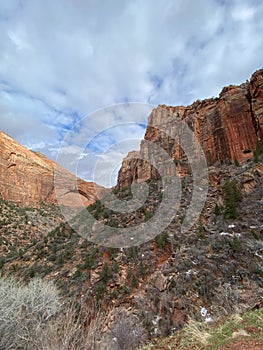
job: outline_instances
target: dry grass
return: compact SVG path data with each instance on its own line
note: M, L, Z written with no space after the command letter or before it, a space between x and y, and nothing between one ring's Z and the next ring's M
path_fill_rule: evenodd
M82 311L77 310L73 304L68 304L64 309L63 313L61 313L59 317L49 324L42 333L37 342L38 344L37 348L43 350L94 350L98 349L98 345L103 334L103 331L106 325L107 319L102 312L98 311L94 314L93 310L90 312L86 311L84 316Z
M112 308L102 311L94 305L89 308L85 303L79 304L73 301L63 302L55 285L51 282L33 279L28 284L24 284L12 278L0 278L0 350L7 350L101 350L112 349L119 350L134 349L142 343L146 336L146 331L138 316L130 310L128 312L124 307Z
M208 341L211 336L208 331L208 326L207 324L203 322L199 322L191 318L190 317L184 329L184 336L182 344L184 346L195 346L196 349L201 349L207 346L208 345Z
M190 319L185 327L174 335L164 339L156 340L155 344L150 344L139 349L142 350L190 350L207 350L230 349L259 349L263 348L263 308L260 308L246 312L242 314L238 313L231 315L226 319L212 323L203 323Z

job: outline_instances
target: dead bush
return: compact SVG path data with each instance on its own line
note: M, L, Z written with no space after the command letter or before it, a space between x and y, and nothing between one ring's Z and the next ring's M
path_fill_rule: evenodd
M142 323L138 317L124 309L118 311L114 318L114 324L113 322L111 333L113 338L116 345L116 350L127 350L127 349L131 350L136 348L145 341L146 337L146 331Z
M57 289L53 283L36 279L32 279L29 284L25 285L13 279L0 278L0 350L95 350L99 349L99 344L107 321L107 317L95 308L87 309L83 307L76 308L76 302L62 303Z
M50 282L44 282L39 279L32 279L28 285L23 285L19 282L13 279L0 278L0 348L4 350L12 349L36 349L37 339L42 332L44 327L51 319L57 315L61 307L61 304L59 300L59 294L55 286Z
M107 319L102 312L92 309L89 310L82 308L80 310L75 307L73 303L66 305L64 305L63 310L57 318L48 324L38 340L38 349L45 350L95 350L99 349L99 344L103 334Z

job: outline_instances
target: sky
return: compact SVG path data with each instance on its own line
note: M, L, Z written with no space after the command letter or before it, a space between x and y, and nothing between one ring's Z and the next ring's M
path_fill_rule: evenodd
M42 152L72 171L78 162L78 175L88 180L93 180L95 165L98 171L96 181L107 186L114 183L123 156L130 150L138 148L145 131L148 116L152 108L158 104L177 105L187 105L196 100L218 95L223 86L243 83L256 70L263 67L263 2L259 0L108 0L0 0L0 130L4 131L30 149Z

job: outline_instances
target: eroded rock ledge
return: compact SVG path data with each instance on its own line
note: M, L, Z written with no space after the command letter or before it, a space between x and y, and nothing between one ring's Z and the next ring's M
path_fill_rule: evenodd
M249 82L236 86L231 85L222 89L219 97L203 100L198 100L189 106L171 106L161 105L154 109L149 117L146 132L141 144L139 152L132 152L124 159L118 176L117 188L122 188L130 185L134 180L143 181L152 177L156 176L156 170L150 166L152 162L151 143L155 143L167 152L176 161L176 170L181 177L188 171L186 157L178 141L184 137L185 130L178 125L178 120L184 121L192 131L203 151L208 165L233 162L243 163L252 158L258 144L263 144L263 68L253 74ZM193 153L192 158L200 156ZM169 175L170 169L166 169Z

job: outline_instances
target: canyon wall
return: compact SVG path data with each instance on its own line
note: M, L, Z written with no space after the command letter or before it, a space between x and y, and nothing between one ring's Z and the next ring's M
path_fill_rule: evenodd
M175 170L180 177L189 172L189 160L198 160L201 154L198 148L191 152L186 152L187 143L197 142L201 147L208 165L235 162L243 163L252 158L257 146L263 139L263 69L255 72L249 81L239 86L230 86L223 88L218 98L198 100L189 106L171 106L161 105L154 109L149 117L146 132L139 151L130 152L124 160L118 175L117 189L131 185L133 181L143 181L158 176L158 170L165 168L164 174L171 175ZM0 132L0 193L3 198L19 203L25 206L31 206L41 202L56 203L58 199L60 204L80 206L92 204L98 197L97 193L103 188L93 183L85 181L77 178L41 154L30 151L18 143L5 133ZM175 163L164 161L164 150ZM57 182L54 187L54 175Z
M187 142L200 144L208 165L235 162L242 163L252 159L258 144L263 142L263 69L255 72L249 82L236 86L231 85L223 89L217 98L196 101L188 107L180 106L176 107L161 105L154 109L148 119L148 124L145 135L138 152L132 152L124 159L118 175L117 189L128 186L134 181L144 181L157 175L156 168L162 160L158 153L153 155L153 143L166 151L176 164L176 171L180 177L189 172L189 158L196 159L201 156L198 148L187 154L183 148L187 147ZM167 174L171 173L171 169L166 169Z
M100 187L91 182L87 182L76 177L40 153L32 152L21 145L5 133L0 132L0 193L3 199L15 202L25 206L33 206L41 202L50 203L57 203L71 206L77 206L88 205L94 202L97 198L97 191ZM55 186L54 183L54 175L55 177Z

